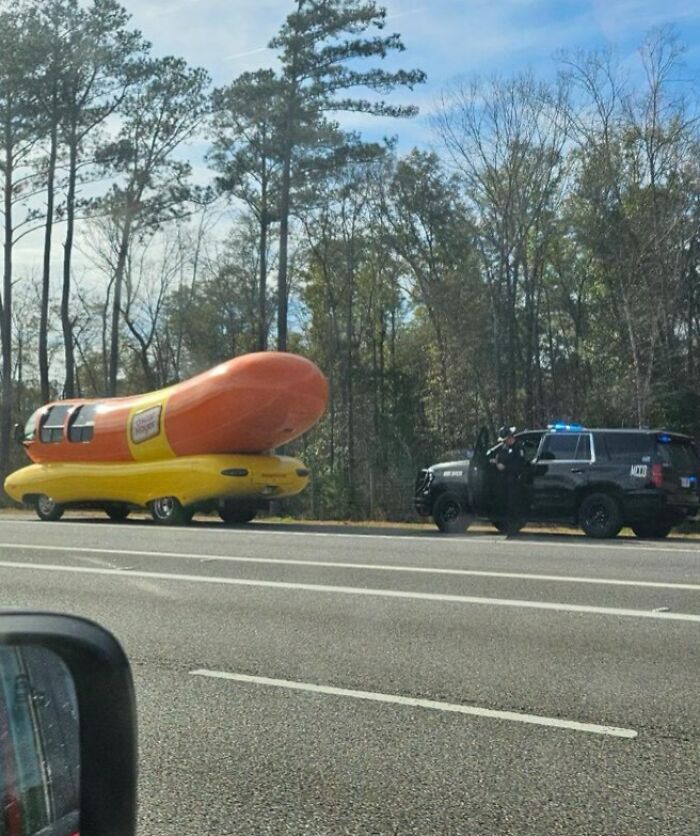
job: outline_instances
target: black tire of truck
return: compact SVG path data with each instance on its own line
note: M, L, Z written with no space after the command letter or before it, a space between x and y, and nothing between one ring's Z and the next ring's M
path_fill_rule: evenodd
M668 536L672 528L672 524L662 521L660 522L657 521L653 522L644 522L631 526L636 537L642 539L662 539Z
M437 499L433 508L433 519L438 528L442 533L451 534L464 533L467 529L471 521L469 516L465 511L458 497L450 493L443 493Z
M519 520L512 523L502 520L491 520L492 524L500 533L505 535L512 534L517 534L525 525L525 521Z
M623 525L622 511L617 500L608 493L591 493L583 499L579 508L578 519L581 528L587 536L597 539L612 539L618 535Z

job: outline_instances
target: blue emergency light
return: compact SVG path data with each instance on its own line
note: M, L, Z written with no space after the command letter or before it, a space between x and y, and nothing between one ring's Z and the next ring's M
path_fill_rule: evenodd
M657 436L657 440L661 443L671 443L672 439L671 435L665 434L661 434Z
M565 432L579 432L584 429L583 425L572 423L557 422L548 425L548 429L556 431Z

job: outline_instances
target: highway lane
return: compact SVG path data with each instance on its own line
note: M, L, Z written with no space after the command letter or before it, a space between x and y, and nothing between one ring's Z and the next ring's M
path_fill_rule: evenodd
M42 525L25 517L0 519L0 605L61 609L98 619L120 636L134 664L141 725L141 829L142 833L493 834L696 834L700 829L700 697L700 621L665 619L664 613L696 618L700 612L700 546L691 541L592 543L577 537L529 536L512 542L487 534L443 539L427 533L395 534L258 526L232 531L203 521L188 529L170 530L139 522L118 526L93 520ZM353 691L535 716L565 726L554 727L357 698ZM576 731L567 722L609 726L637 733L632 739ZM191 675L200 669L253 677L249 683ZM340 689L341 695L299 690L315 686ZM295 689L260 682L270 679L296 683ZM540 604L559 604L556 610L532 608Z

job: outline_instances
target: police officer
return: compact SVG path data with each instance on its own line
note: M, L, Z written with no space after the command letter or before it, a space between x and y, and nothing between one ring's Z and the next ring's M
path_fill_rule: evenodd
M505 527L505 533L509 535L517 534L521 525L521 486L526 464L522 448L515 438L516 427L503 426L499 429L498 438L502 445L494 457L490 459L490 464L497 470L496 479L496 496L499 508L503 510L499 516Z

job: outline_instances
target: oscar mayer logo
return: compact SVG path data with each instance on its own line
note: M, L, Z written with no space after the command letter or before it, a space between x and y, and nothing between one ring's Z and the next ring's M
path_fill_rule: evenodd
M131 426L131 438L133 443L138 444L146 441L159 435L160 431L160 419L162 406L158 405L144 410L135 414L132 419Z

